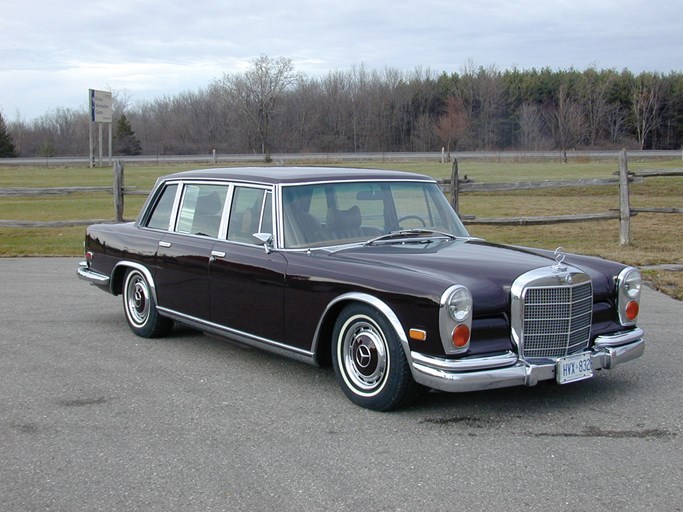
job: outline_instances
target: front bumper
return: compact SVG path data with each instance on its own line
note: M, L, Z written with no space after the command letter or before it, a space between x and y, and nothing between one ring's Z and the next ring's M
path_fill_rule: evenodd
M522 360L512 350L503 354L487 357L465 358L452 360L411 352L413 376L417 382L426 386L446 392L465 392L523 385L532 386L541 381L556 379L556 362L538 363ZM643 329L636 328L631 330L608 336L599 336L590 351L593 370L608 369L641 356L644 351Z

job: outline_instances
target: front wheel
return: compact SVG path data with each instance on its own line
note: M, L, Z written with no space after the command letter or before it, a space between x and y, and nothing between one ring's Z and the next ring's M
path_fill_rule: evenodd
M362 304L351 304L342 311L336 322L333 334L334 351L333 364L336 377L345 395L353 402L365 408L380 411L387 411L406 404L415 397L418 391L418 386L413 379L401 344L395 331L383 315L373 308Z
M123 306L127 321L131 329L136 335L147 338L161 337L168 333L172 326L172 320L160 315L156 308L156 304L147 279L143 273L136 269L131 269L126 272L123 290Z

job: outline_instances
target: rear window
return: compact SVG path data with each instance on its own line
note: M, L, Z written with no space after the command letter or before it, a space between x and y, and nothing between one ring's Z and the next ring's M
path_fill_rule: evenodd
M149 218L147 225L147 227L154 229L167 230L170 228L171 216L178 184L173 184L165 187L160 196Z

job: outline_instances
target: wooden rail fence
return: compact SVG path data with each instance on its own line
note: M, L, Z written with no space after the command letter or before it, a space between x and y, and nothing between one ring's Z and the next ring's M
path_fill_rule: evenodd
M648 169L636 172L628 172L627 151L622 149L619 156L619 169L615 172L618 178L565 180L548 180L533 182L528 181L504 183L472 183L465 179L460 179L457 159L453 161L451 178L440 182L443 189L450 192L451 204L465 224L534 225L574 222L596 221L620 219L620 244L630 245L630 218L640 212L657 213L683 213L682 208L634 208L630 206L629 195L629 183L642 183L646 177L667 176L683 176L683 169L669 170ZM620 211L613 211L585 214L571 214L567 215L489 218L483 218L470 215L460 215L459 200L460 193L475 192L496 192L574 187L605 186L619 184Z
M642 183L646 178L658 176L683 176L683 169L667 170L650 169L633 172L628 172L627 153L623 149L619 157L619 169L615 178L593 179L528 181L501 183L476 183L460 178L457 159L453 161L451 178L438 182L443 190L450 193L452 206L459 215L459 194L475 192L498 192L546 189L568 187L619 186L620 204L619 211L613 211L584 214L491 218L476 217L472 215L460 215L465 224L532 225L609 220L620 219L620 240L623 245L630 244L630 218L638 213L656 213L679 214L683 213L683 208L632 208L629 203L629 183ZM124 195L146 195L150 192L131 187L124 187L124 168L121 160L115 160L113 167L113 187L77 187L25 188L8 188L0 189L0 196L35 196L101 192L111 193L114 198L114 219L63 220L57 221L38 221L0 220L0 227L61 227L78 226L104 222L123 222Z

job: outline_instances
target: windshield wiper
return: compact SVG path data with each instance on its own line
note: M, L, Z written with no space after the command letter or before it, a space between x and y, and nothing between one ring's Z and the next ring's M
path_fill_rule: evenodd
M410 238L418 238L417 242L430 242L429 238L418 239L424 235L435 235L441 238L447 238L455 241L458 238L453 234L436 230L426 229L417 229L408 229L391 232L371 239L365 242L364 245L368 246L380 242L403 241Z

